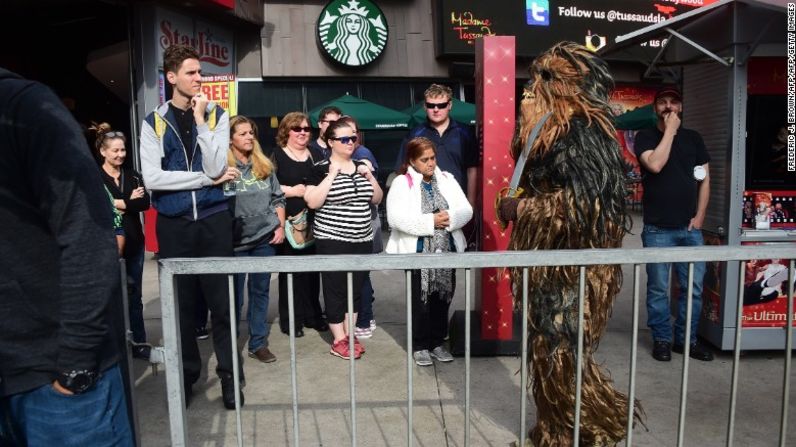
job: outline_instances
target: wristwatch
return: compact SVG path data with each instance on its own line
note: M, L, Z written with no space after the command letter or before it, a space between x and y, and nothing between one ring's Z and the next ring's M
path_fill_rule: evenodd
M56 379L61 386L75 394L80 394L92 388L96 382L99 376L97 372L89 370L72 370L72 371L60 373Z

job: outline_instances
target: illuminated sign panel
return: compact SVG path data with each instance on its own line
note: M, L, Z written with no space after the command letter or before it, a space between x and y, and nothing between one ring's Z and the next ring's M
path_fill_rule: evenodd
M599 50L619 35L625 34L717 1L713 0L497 0L484 1L463 0L436 0L437 16L437 55L442 56L455 56L474 55L474 40L487 35L516 35L517 56L533 57L563 39L583 44L594 51ZM658 40L651 40L640 44L652 53L664 43ZM630 57L617 54L617 58Z

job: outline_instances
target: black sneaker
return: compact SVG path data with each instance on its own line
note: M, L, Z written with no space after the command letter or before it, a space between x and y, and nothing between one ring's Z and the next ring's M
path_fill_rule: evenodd
M207 328L203 326L195 329L196 337L196 338L200 340L204 340L209 338L209 334Z
M672 349L671 347L671 343L666 341L654 341L654 344L652 352L652 356L655 360L662 361L671 361L671 353Z
M689 356L690 357L697 360L704 361L712 361L714 358L713 353L709 349L698 342L696 342L690 345ZM672 351L682 355L684 351L684 345L680 344L676 344L672 347Z
M234 383L234 379L232 374L227 373L219 376L220 377L222 394L222 399L224 407L230 410L235 410ZM240 404L242 408L244 404L244 397L241 385L240 396Z

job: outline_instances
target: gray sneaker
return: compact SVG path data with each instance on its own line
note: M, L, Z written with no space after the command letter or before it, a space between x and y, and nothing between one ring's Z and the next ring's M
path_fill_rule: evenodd
M413 352L413 356L415 363L419 366L429 366L433 364L433 363L428 350L422 350Z
M454 359L451 354L444 346L440 345L435 348L430 352L430 356L435 359L441 362L452 362Z

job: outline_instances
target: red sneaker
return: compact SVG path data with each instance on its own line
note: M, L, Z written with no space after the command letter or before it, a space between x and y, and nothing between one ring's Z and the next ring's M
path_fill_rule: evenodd
M365 353L365 349L364 345L360 343L357 337L354 337L354 348L356 355L357 353L356 358L360 358L361 354Z
M333 343L331 347L330 354L331 354L346 360L350 359L350 355L351 355L349 346L348 339L344 339ZM361 353L355 349L354 353L355 359L360 357Z

